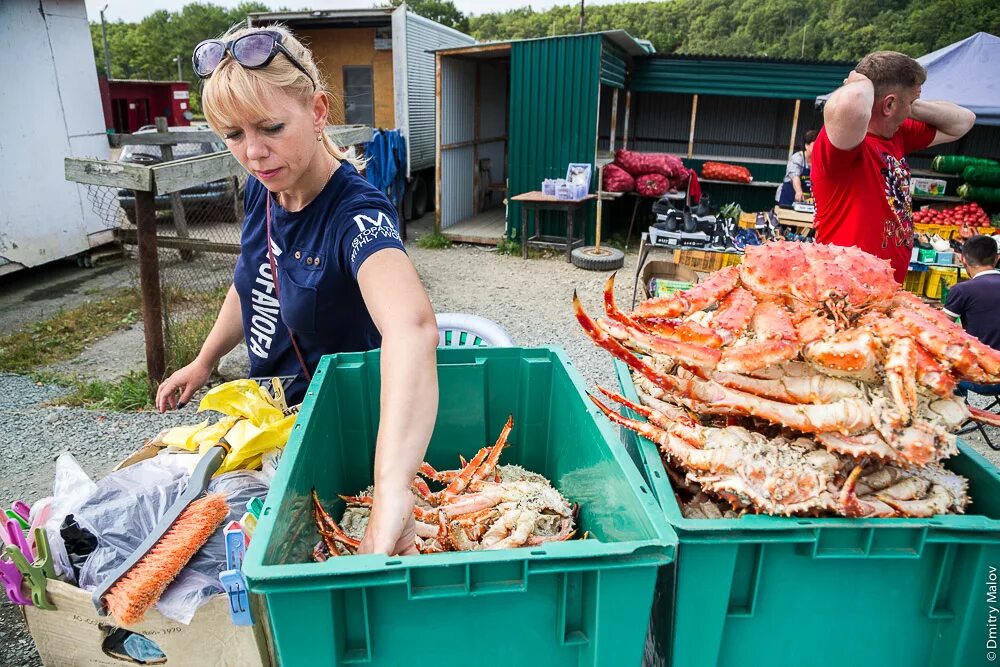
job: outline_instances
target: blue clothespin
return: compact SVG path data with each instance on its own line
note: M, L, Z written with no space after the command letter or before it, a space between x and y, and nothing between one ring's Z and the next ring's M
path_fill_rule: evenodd
M244 532L239 522L233 521L223 530L226 546L226 553L227 569L219 574L220 581L228 596L230 616L233 624L238 626L253 625L249 604L249 597L245 579L241 571L242 564L245 556L245 537Z
M244 533L238 521L231 521L224 530L224 534L226 549L227 570L241 570L243 561L245 556L245 542Z
M241 626L253 625L253 621L250 610L248 593L242 571L230 569L220 573L219 577L228 597L230 617L234 625Z

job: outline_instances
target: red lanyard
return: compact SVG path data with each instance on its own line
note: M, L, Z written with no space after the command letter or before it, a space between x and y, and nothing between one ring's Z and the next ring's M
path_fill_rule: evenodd
M275 291L275 295L280 307L280 297L276 264L272 250L271 229L271 196L268 191L266 194L266 220L267 250ZM295 352L306 379L311 382L312 378L299 347L292 329L288 326L288 332Z

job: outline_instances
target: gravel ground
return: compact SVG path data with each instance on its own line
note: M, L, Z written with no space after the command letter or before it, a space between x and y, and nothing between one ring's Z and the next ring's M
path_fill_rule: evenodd
M526 261L479 247L458 246L448 250L423 250L412 241L428 231L427 219L410 224L411 241L407 248L427 288L436 311L473 313L494 320L506 329L517 344L528 346L555 344L563 347L590 387L598 383L616 387L610 356L592 344L574 321L571 304L572 292L577 289L589 312L600 310L601 289L608 274L580 271L559 257ZM44 406L64 390L50 386L39 386L25 377L0 374L0 500L6 502L19 497L31 502L50 492L56 454L69 449L88 473L97 478L162 428L194 421L194 403L181 412L165 415L150 413L113 413ZM21 281L1 297L0 332L71 304L65 297L89 290L78 283L86 278L64 276L60 267L61 288L46 291L33 290ZM19 612L5 600L0 605L0 665L40 665L30 637L24 631ZM125 365L142 363L141 328L116 334L113 346ZM629 305L636 254L629 254L615 288L619 304ZM93 288L121 284L128 271L118 266L86 280L92 294ZM1000 455L986 447L977 433L967 438L999 465ZM41 310L28 298L34 293L37 298L52 296ZM93 350L80 355L87 360L102 356ZM70 367L87 370L87 363L68 363Z

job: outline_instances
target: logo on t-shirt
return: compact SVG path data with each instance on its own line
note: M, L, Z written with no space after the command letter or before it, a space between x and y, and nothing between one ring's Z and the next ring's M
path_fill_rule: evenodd
M377 211L376 217L366 214L358 214L353 218L360 231L358 235L352 240L350 261L353 266L359 252L367 245L379 238L388 238L400 241L399 235L390 217L381 211Z
M280 305L275 293L274 278L271 271L270 259L259 265L257 274L254 280L254 286L251 291L251 306L250 331L247 337L248 347L252 354L262 359L268 359L277 327ZM280 250L272 240L272 251L276 256L281 254Z
M883 220L882 247L887 248L891 244L895 247L911 247L913 235L912 208L912 200L910 190L910 170L905 158L898 159L886 152L882 152L882 158L886 165L882 172L884 178L885 194L890 210L893 214L892 218Z

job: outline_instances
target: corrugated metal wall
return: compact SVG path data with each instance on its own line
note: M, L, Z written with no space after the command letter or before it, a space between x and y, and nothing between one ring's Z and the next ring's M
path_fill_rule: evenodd
M572 162L593 163L595 157L599 87L603 37L599 35L579 35L512 43L509 170L511 195L540 189L543 178L564 177L567 165ZM565 218L560 215L541 215L545 233L565 234ZM509 228L520 230L521 206L512 201L508 211ZM586 219L587 243L593 243L593 206L588 206Z
M407 87L408 147L411 171L433 167L435 163L435 57L431 50L475 44L474 38L423 18L407 11L406 22L405 47L407 56Z
M849 64L741 61L737 60L682 59L658 56L652 56L636 60L631 79L632 89L636 91L764 97L791 99L814 98L837 88L853 67Z
M624 88L626 75L626 65L624 57L620 49L606 42L603 45L601 59L601 83L617 88Z
M473 140L475 127L474 109L475 81L475 63L469 60L453 57L441 57L441 145L445 145ZM440 179L441 195L440 226L445 229L470 216L473 209L473 146L442 150Z
M695 154L781 160L786 160L794 112L794 100L699 95L698 107L693 149ZM642 151L667 152L686 156L689 135L692 95L686 94L633 92L630 128L630 147ZM823 120L813 107L813 100L801 100L796 137L799 142L807 130L820 128Z

